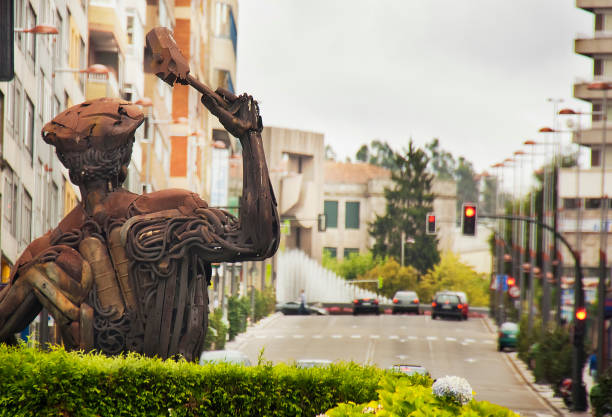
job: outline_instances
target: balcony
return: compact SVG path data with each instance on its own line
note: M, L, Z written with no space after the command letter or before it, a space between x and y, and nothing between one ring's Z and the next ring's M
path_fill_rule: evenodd
M119 12L123 9L117 5L117 0L91 0L88 10L88 14L90 43L94 44L97 51L109 51L125 53L127 45L127 37L122 25L124 21L123 17Z
M603 98L603 90L589 90L588 88L589 84L596 82L612 82L612 78L608 76L596 76L592 79L586 80L582 78L576 78L573 88L573 93L574 97L582 100L589 101L601 101ZM612 105L612 91L608 91L607 96L610 104Z
M608 32L596 32L594 37L580 37L575 40L575 52L579 54L587 56L591 58L596 55L604 55L612 53L612 33Z
M593 167L595 168L581 169L577 177L577 172L576 168L561 168L559 178L559 198L574 198L579 195L582 198L594 198L596 199L601 197L601 182L602 172L600 167ZM605 171L604 191L606 195L612 195L612 170L607 163L608 167Z
M104 97L120 97L120 93L118 83L114 73L110 72L107 74L87 74L86 97L87 100Z
M587 129L581 131L579 135L574 132L572 140L575 143L586 146L599 145L603 143L603 125L599 122L595 122L591 128ZM609 121L606 127L606 142L608 146L612 146L612 121Z
M598 9L602 10L603 9L609 9L612 7L609 0L576 0L576 7L591 12L593 12Z

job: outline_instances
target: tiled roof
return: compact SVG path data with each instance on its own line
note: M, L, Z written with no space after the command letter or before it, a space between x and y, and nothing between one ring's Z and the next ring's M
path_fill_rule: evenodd
M324 173L325 182L336 183L354 183L364 184L373 179L391 179L391 173L388 169L366 163L350 163L344 162L326 161L325 164L325 175Z

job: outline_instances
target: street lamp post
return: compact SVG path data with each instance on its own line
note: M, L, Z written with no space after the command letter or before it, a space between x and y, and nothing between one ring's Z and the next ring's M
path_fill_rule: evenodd
M525 280L523 268L525 252L525 223L522 221L518 227L518 258L519 258L517 271L519 280L519 287L520 291L519 302L519 307L518 311L519 315L519 321L522 317L523 311L523 306L525 298L525 293L524 289L525 285ZM519 179L518 204L519 204L519 216L523 217L522 188L523 158L520 158ZM526 153L522 149L514 152L515 159L524 156Z
M501 284L498 277L502 276L504 271L503 266L504 266L503 255L503 240L501 236L503 229L503 220L499 219L498 222L498 231L495 235L496 261L497 268L496 269L496 277L495 310L496 314L495 316L497 324L501 324L501 309L502 291ZM502 205L500 204L501 196L500 189L501 185L499 180L501 172L502 184L503 182L503 171L504 163L497 163L492 165L492 167L497 169L496 182L495 207L495 213L500 215L500 208Z
M601 375L607 368L607 356L604 350L605 326L605 312L607 255L608 225L607 219L608 205L608 197L605 191L606 148L607 110L607 91L612 89L612 83L608 82L596 82L589 84L588 89L602 91L603 95L602 116L602 141L600 162L601 164L601 212L600 235L599 278L597 295L598 303L597 353L598 375Z

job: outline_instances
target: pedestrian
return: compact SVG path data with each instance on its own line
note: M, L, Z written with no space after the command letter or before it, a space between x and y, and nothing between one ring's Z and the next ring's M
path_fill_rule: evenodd
M305 315L307 314L306 305L306 298L304 290L302 289L300 293L300 299L299 314L301 315Z
M593 352L589 357L589 373L593 379L596 379L597 371L597 355Z

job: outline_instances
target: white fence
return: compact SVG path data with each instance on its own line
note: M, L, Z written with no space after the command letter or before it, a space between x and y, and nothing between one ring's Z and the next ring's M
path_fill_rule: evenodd
M299 250L289 250L278 254L276 289L277 302L298 301L301 289L304 289L308 303L351 303L354 298L377 297L375 292L360 288L332 272L324 268L318 263ZM391 304L391 300L385 297L378 296L379 302L383 304Z

